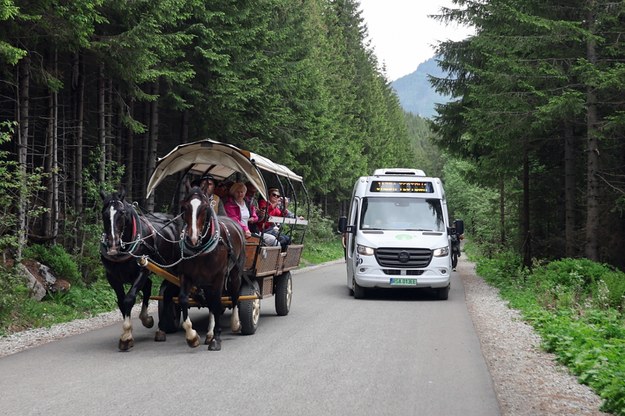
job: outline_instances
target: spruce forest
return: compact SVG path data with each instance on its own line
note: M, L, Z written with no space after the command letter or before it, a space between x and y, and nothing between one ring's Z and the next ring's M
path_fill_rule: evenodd
M357 0L114 0L36 1L0 0L0 196L0 248L18 250L32 242L54 242L83 255L85 241L99 235L99 190L125 188L129 199L144 201L146 183L156 161L176 145L205 138L226 142L263 154L302 175L314 203L330 218L336 219L349 197L355 179L383 166L417 167L444 179L453 216L464 218L471 239L495 250L509 246L522 255L527 267L536 259L583 257L624 268L625 148L625 92L624 3L599 0L458 0L434 18L475 27L475 34L460 42L442 41L437 49L440 65L450 75L430 80L438 92L452 97L450 102L440 105L428 128L420 118L404 113L368 41ZM148 210L167 210L162 201L146 200ZM430 139L441 149L432 151Z
M468 162L457 166L467 178L492 192L492 238L499 246L509 244L522 254L525 266L531 267L533 258L583 257L625 268L624 220L625 194L625 2L598 0L506 0L476 1L454 0L456 8L442 10L437 17L440 21L472 25L476 34L461 42L441 42L437 49L441 67L450 74L446 79L432 79L437 91L455 97L450 103L439 106L434 125L437 142L449 153ZM469 219L476 214L465 209L462 215Z

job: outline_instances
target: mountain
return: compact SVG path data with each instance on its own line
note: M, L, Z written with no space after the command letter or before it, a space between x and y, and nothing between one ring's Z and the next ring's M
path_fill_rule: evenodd
M437 94L429 82L427 76L444 77L446 73L438 66L434 57L418 65L415 72L407 75L396 80L391 83L392 88L396 91L402 108L406 111L425 118L430 118L436 114L434 103L445 103L449 101L448 97Z

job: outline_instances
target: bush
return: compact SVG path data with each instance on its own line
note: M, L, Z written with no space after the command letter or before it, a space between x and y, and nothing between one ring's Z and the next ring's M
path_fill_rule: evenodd
M597 306L602 304L604 308L613 308L623 312L625 305L625 274L617 271L608 271L601 276L597 285L597 289L601 288L605 285L604 293L600 293L600 291L596 290L597 294L593 294L593 298L595 298Z
M36 260L43 264L48 265L57 278L63 278L73 284L81 284L81 276L76 263L70 254L69 254L59 245L46 246L40 245L34 245L24 249L24 257Z
M531 274L530 279L543 306L549 307L584 309L586 302L599 309L614 308L622 310L625 291L625 274L619 272L606 265L593 262L587 259L565 259L552 262L543 267L538 268Z

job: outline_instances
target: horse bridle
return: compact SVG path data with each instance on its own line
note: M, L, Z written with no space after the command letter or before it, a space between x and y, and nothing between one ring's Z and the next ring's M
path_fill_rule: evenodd
M128 211L126 207L130 207L130 213L133 226L131 241L127 242L123 240L123 236L126 230L127 222L124 218L124 220L122 228L119 233L120 235L120 248L125 256L131 256L140 244L142 240L142 234L143 228L142 223L135 209L132 209L133 206L119 199L111 199L111 200L104 210L105 211L111 207L114 203L121 205L120 214L126 217ZM106 233L103 233L101 243L103 248L105 249L109 247ZM125 250L127 244L131 244L131 247L127 250Z
M207 218L209 217L211 221L204 221L203 228L200 233L199 240L201 244L197 246L190 246L186 240L188 225L186 221L181 231L180 243L183 256L186 254L194 257L198 255L208 253L214 250L221 239L221 235L219 222L207 196L199 189L193 191L184 203L188 204L196 194L205 206L204 210ZM213 232L208 241L204 242L204 241L212 228Z

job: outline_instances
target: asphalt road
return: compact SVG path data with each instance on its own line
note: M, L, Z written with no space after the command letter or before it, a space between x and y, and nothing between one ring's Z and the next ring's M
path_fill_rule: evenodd
M345 266L341 263L296 273L293 277L294 293L290 315L276 317L273 298L262 300L260 326L252 336L233 335L226 324L229 313L225 315L222 351L210 352L203 345L193 350L186 346L183 333L170 334L166 343L153 343L154 329L145 329L134 319L135 347L128 353L117 352L117 341L121 332L121 323L54 342L0 359L0 413L8 415L154 415L189 414L274 416L279 415L402 415L487 416L500 414L492 382L464 301L464 287L454 272L449 300L439 301L428 291L377 291L365 300L356 300L349 296L345 283ZM207 323L205 309L194 309L192 316L202 338Z

